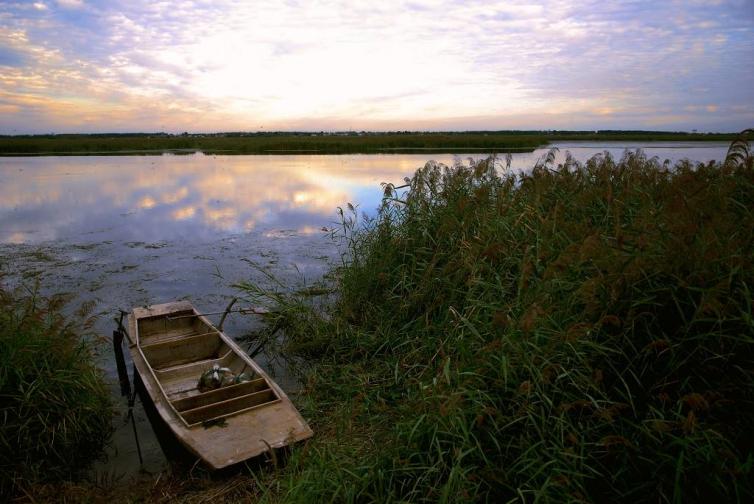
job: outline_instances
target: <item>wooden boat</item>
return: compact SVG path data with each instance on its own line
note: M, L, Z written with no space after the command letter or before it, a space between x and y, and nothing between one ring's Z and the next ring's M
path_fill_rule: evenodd
M186 300L143 308L134 308L128 318L129 350L136 369L159 414L181 443L213 469L219 469L312 436L313 432L283 391L237 344L216 328ZM229 369L235 374L245 373L251 380L206 391L199 390L199 377L215 365Z

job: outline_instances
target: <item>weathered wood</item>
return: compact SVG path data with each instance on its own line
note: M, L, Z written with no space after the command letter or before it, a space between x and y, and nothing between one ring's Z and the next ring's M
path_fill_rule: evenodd
M261 391L203 406L194 409L181 412L181 414L190 425L224 417L230 413L241 412L252 408L279 400L271 389L266 389Z
M197 408L252 393L270 389L263 378L260 378L247 382L229 386L179 399L172 402L173 406L180 412Z
M247 364L241 359L232 350L219 359L207 360L183 364L154 371L155 376L160 383L167 396L172 400L176 399L180 396L184 396L188 393L198 394L198 376L210 369L215 363L220 367L228 367L235 374L242 372Z
M133 361L148 394L152 399L159 414L184 445L208 464L211 468L218 469L253 457L273 448L278 448L309 437L314 434L281 388L233 341L215 328L207 318L197 312L189 302L181 301L154 306L134 308L128 319L129 332L134 340L129 346ZM214 364L231 369L234 374L244 370L257 378L249 382L230 386L207 392L198 391L197 385L201 373L211 368ZM224 424L206 428L200 422L221 418ZM170 320L166 317L187 314L196 316Z
M195 362L218 359L228 354L231 350L217 331L202 334L145 345L141 344L141 349L145 357L153 369L164 369Z

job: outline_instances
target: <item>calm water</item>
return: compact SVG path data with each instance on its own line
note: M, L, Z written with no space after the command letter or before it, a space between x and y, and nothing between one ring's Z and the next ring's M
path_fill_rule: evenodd
M209 156L195 154L183 156L121 156L0 158L0 243L25 244L66 241L79 243L122 242L163 243L178 239L200 242L253 233L305 236L317 234L334 220L336 207L352 201L370 212L379 204L381 182L400 182L430 158L452 164L454 156L425 154L347 155ZM619 158L625 149L643 148L649 156L674 160L685 158L700 161L723 158L728 146L723 143L658 143L647 146L640 143L571 143L557 144L560 162L568 150L582 162L595 154L607 151ZM540 149L532 153L513 155L513 170L529 169L547 150Z
M100 317L96 330L110 336L116 310L186 298L206 312L222 310L234 293L230 285L243 279L264 283L266 278L249 261L275 274L288 285L299 286L319 279L338 258L338 247L326 234L337 221L336 208L351 202L367 213L374 212L382 194L380 182L399 183L430 159L452 164L455 156L426 154L352 155L205 156L197 155L0 158L0 272L10 286L37 278L45 292L74 292L77 302L96 300ZM574 142L558 144L560 162L569 150L580 162L605 150L619 158L625 148L642 148L651 156L674 161L684 158L702 162L724 159L727 143L656 143L649 146L639 143ZM97 469L114 478L130 477L139 467L130 426L124 423L123 410L114 421L117 428L108 462ZM147 471L158 471L165 467L164 458L142 410L138 408L137 417ZM241 335L255 327L255 320L237 316L225 326L231 336ZM528 170L547 150L514 155L512 169ZM103 349L102 362L115 387L116 374L109 347ZM277 369L280 383L295 399L296 385Z

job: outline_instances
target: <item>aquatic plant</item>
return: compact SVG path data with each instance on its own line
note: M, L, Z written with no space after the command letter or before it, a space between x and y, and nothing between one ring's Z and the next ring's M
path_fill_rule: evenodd
M63 296L41 297L35 290L29 293L9 292L0 286L0 419L0 495L10 495L34 484L71 478L81 474L100 454L111 433L112 408L110 394L102 374L94 363L94 345L87 316L92 305L85 305L74 315L82 323L75 323L61 313L67 299Z
M750 135L754 136L754 129L746 129L741 132L730 144L724 163L724 165L732 168L754 162L754 158L750 149L749 142L749 137Z
M747 501L754 498L754 331L751 290L754 285L754 164L748 147L739 146L724 164L662 163L635 150L616 160L606 153L581 164L568 157L560 166L547 157L529 173L513 175L495 158L447 166L431 162L414 174L405 189L386 184L384 201L375 220L360 223L354 211L344 211L342 234L348 249L326 312L313 308L307 299L242 285L257 303L269 303L268 323L283 333L282 351L297 363L305 388L298 397L317 434L307 446L293 451L286 474L269 482L267 498L288 501L400 502L611 501L632 502Z

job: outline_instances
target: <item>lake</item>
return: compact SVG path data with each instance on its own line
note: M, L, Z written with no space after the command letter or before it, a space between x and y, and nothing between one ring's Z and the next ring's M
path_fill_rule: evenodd
M95 329L103 335L111 335L117 310L178 299L190 299L200 311L221 311L235 292L231 285L243 279L265 284L268 280L261 270L271 272L285 284L297 288L315 282L339 260L339 245L330 238L330 229L338 225L336 209L350 202L367 214L374 212L382 197L381 182L401 183L430 158L450 165L456 158L483 157L479 155L421 154L232 156L194 154L190 155L133 156L0 157L0 272L6 285L28 284L38 280L44 292L71 292L78 303L94 299L100 317ZM606 150L618 159L625 149L643 148L648 155L673 161L685 158L695 161L723 160L728 147L727 143L693 143L572 142L554 144L559 150L557 161L562 161L567 150L580 162ZM123 421L124 407L114 421L117 428L108 462L97 467L111 478L130 476L138 470L138 460L130 426ZM137 419L146 470L159 471L166 462L142 409L137 408ZM514 153L511 168L517 171L530 169L549 149L540 149L531 153ZM231 316L225 330L231 336L239 336L254 328L257 322L247 317ZM117 395L117 377L110 349L104 347L101 360ZM296 386L280 368L270 367L295 402Z

